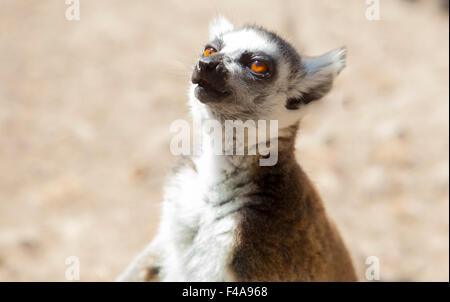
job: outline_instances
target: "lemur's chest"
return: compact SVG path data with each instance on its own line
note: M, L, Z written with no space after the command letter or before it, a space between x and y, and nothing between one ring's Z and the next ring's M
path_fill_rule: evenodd
M235 232L239 222L238 213L240 202L239 192L226 180L227 176L225 171L218 174L208 174L203 170L203 174L191 169L183 169L173 176L166 189L161 227L168 236L166 258L163 269L163 279L170 281L223 281L232 279L228 270L228 264L231 259L233 243L235 239ZM241 185L240 189L246 187Z

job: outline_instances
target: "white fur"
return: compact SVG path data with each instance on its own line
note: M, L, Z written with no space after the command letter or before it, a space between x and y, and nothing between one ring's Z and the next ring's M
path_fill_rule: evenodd
M234 25L224 17L222 16L217 16L216 18L212 19L212 20L209 25L209 38L210 40L214 40L215 38L220 36L227 32L229 32L233 30L234 29Z
M229 214L240 206L239 201L222 206L216 206L220 201L232 196L233 192L221 184L225 178L225 172L230 173L234 168L221 156L214 155L208 143L209 137L204 132L203 153L194 159L198 173L188 168L183 169L170 180L166 187L164 205L159 232L159 236L166 238L162 260L163 269L160 276L162 281L232 281L233 277L227 269L230 260L235 232L238 222L235 214Z
M278 57L279 55L276 51L275 45L267 43L266 39L260 36L258 32L244 28L237 31L231 32L233 33L224 34L222 38L225 44L225 47L221 51L228 54L232 59L234 54L238 55L242 54L238 50L259 51L264 52L273 56Z
M149 258L150 254L158 253L158 258L152 260L151 264L161 265L162 269L159 274L159 281L233 281L233 277L227 269L227 264L230 259L232 244L237 223L236 216L226 214L232 212L235 206L216 207L215 203L233 193L222 190L213 189L215 184L219 183L223 177L220 173L221 169L229 170L230 166L209 153L205 153L196 160L198 174L189 168L184 168L171 178L165 188L164 200L161 220L156 238L149 246L130 266L118 279L118 281L137 281L142 274L138 271L144 267L140 264Z

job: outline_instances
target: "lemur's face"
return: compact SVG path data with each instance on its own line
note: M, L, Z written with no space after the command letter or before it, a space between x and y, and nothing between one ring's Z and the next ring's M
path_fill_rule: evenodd
M210 28L210 42L206 44L192 74L192 92L196 100L204 104L209 112L215 117L221 119L243 120L274 119L283 120L286 126L295 123L299 117L298 113L303 105L321 97L330 90L333 77L344 67L344 50L339 50L317 58L302 60L293 47L275 34L255 26L249 26L235 29L233 25L223 18L215 19Z

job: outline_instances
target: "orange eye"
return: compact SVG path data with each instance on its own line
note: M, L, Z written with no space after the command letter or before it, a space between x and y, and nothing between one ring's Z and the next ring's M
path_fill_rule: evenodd
M212 47L209 47L205 49L203 56L206 57L213 54L217 52L217 50Z
M267 71L267 65L260 61L256 60L252 62L250 66L253 71L258 73L262 73Z

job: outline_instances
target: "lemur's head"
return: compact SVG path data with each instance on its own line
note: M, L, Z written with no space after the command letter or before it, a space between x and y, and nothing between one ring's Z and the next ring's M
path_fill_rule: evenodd
M307 58L301 57L291 45L273 33L257 26L248 26L236 28L222 16L213 20L210 25L210 42L206 44L200 58L193 71L191 93L194 106L199 106L213 118L224 120L257 120L261 119L270 120L278 120L280 127L290 126L298 121L305 105L321 98L330 91L333 80L345 66L346 48L338 49L317 57Z

